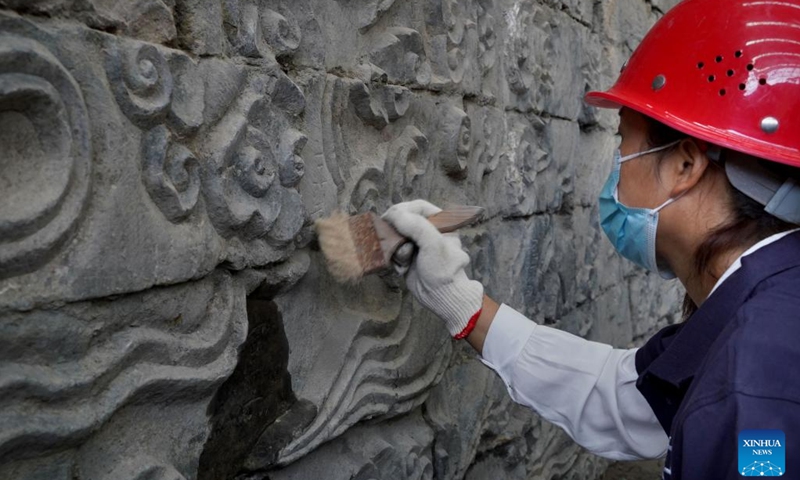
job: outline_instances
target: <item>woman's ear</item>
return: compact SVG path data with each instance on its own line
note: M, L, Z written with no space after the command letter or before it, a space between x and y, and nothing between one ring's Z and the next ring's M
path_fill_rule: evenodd
M668 171L669 180L672 186L670 195L673 199L691 189L699 183L709 165L709 161L699 140L687 138L680 142L674 152L666 160Z

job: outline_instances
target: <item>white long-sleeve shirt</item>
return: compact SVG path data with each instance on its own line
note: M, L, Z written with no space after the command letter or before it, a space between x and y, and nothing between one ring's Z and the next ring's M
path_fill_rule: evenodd
M635 365L635 355L638 348L616 349L606 344L590 341L564 331L535 323L506 304L501 304L490 327L484 344L481 361L492 369L502 378L512 399L516 402L534 409L543 418L561 427L577 443L597 455L614 460L629 460L659 458L666 454L669 440L648 403L635 386L638 375ZM747 250L729 267L713 288L712 292L741 266L741 258L797 230L793 230L768 237Z

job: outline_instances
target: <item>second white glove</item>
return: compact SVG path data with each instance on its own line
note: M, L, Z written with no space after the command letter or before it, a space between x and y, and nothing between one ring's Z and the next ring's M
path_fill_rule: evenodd
M470 261L469 255L461 248L461 243L457 233L442 234L425 218L441 211L440 208L424 200L414 200L393 205L381 217L389 223L400 233L410 239L417 245L418 252L405 274L407 287L422 305L432 311L445 321L448 329L454 338L464 338L471 330L480 313L483 302L484 288L480 282L468 279L465 270Z

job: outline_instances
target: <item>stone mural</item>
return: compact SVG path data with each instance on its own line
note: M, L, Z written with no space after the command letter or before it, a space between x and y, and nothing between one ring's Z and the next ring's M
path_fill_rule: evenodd
M558 429L509 399L502 381L479 361L468 345L451 341L444 326L412 298L394 271L366 278L356 287L337 285L326 271L312 223L336 210L381 212L395 203L423 197L438 205L484 205L486 218L459 233L472 258L470 276L483 282L489 295L540 322L619 347L635 346L678 317L681 291L619 258L598 228L596 198L611 166L617 112L599 111L581 104L587 89L607 87L651 24L676 2L667 0L125 0L0 0L0 349L0 478L62 480L453 479L598 479L609 463L584 451Z

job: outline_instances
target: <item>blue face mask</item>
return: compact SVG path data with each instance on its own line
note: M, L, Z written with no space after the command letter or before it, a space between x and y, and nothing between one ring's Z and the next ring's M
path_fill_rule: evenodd
M680 196L668 200L656 209L636 208L627 207L618 201L618 189L621 164L630 160L671 147L680 142L677 141L664 146L622 157L618 148L615 152L614 167L600 195L599 200L600 225L615 248L621 255L647 270L658 273L665 279L675 278L675 274L668 268L662 265L660 269L656 256L656 234L659 214L660 210L677 200Z

